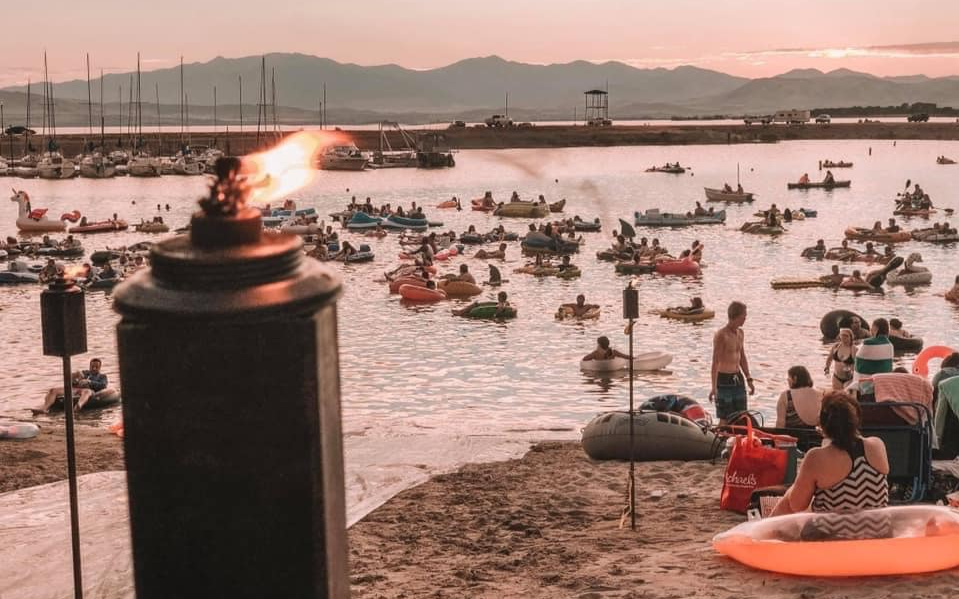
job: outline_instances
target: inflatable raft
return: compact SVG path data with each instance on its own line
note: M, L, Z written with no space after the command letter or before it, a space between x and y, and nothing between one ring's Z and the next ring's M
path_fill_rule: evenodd
M714 458L722 448L723 444L718 442L714 433L702 428L691 420L670 412L633 412L633 441L632 450L633 458L638 461L678 460L706 460ZM607 412L596 417L587 424L582 433L582 444L585 452L591 459L602 460L616 459L627 461L630 457L630 420L628 412Z
M447 299L447 293L440 289L430 289L424 286L407 284L399 285L398 293L403 299L420 302L433 302Z
M520 201L501 204L493 210L493 215L503 217L511 217L542 218L548 216L550 212L549 206L544 202L530 202Z
M900 231L892 233L885 231L878 232L872 229L857 227L848 227L845 231L845 237L848 239L862 241L871 241L879 243L895 243L909 241L911 238L911 233L904 231Z
M667 275L698 275L700 272L700 264L691 258L685 258L681 260L673 260L663 261L656 263L655 270L658 274Z
M508 319L515 318L517 313L515 308L508 308L505 313L497 317L496 312L497 302L483 302L474 307L468 314L464 315L469 318L480 319Z
M932 506L899 506L847 514L803 513L745 522L713 538L713 547L719 552L753 568L792 575L834 577L899 575L939 571L959 566L959 512L946 507Z
M475 284L467 281L449 280L443 280L438 283L439 289L443 291L448 297L471 297L482 293L482 288Z
M816 278L805 279L801 278L778 278L770 281L770 284L773 289L801 289L826 287L827 285L823 280Z
M665 352L653 351L634 354L633 359L633 368L637 371L649 371L662 369L673 361L673 356ZM580 364L581 369L587 372L604 373L627 370L630 362L625 358L616 357L609 360L583 360Z
M657 311L660 317L688 322L698 322L708 320L715 317L715 312L712 310L703 310L702 312L690 314L669 309Z

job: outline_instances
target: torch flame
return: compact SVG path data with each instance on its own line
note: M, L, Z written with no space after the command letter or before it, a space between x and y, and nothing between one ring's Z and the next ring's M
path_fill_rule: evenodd
M249 155L242 157L241 174L246 175L252 188L248 200L255 205L280 199L309 184L316 175L315 161L323 148L331 145L343 143L345 137L340 134L322 131L301 131L290 136L270 150Z
M65 266L63 269L64 277L73 279L82 278L83 275L85 275L86 271L85 267L81 265L72 265L70 266Z

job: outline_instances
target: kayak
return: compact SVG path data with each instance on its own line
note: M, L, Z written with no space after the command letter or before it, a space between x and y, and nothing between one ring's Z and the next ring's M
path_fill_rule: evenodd
M828 285L825 282L817 278L811 278L807 279L799 278L780 278L778 279L774 279L769 283L773 289L795 289L816 288L825 287Z
M520 201L516 202L503 203L493 210L493 215L503 217L511 217L542 218L548 216L550 211L548 205L544 202L535 203L531 202Z
M634 370L650 371L662 369L673 361L673 356L665 352L653 351L636 354L633 357L633 366ZM609 360L585 360L581 361L580 366L583 371L590 372L616 372L629 369L629 361L625 358L616 357Z
M686 172L686 170L684 167L672 166L665 166L663 167L653 167L647 168L645 172L655 172L673 174L682 174Z
M851 180L837 180L831 183L821 182L823 181L804 183L787 183L787 189L811 189L820 188L824 189L847 188L851 185Z
M665 318L689 322L698 322L708 320L715 317L715 312L712 310L705 310L699 313L689 314L668 309L658 311L659 316Z

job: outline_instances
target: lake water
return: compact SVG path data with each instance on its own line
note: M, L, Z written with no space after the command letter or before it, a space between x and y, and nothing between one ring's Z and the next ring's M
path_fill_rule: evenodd
M396 236L373 241L375 262L340 268L346 290L339 302L342 390L351 521L403 487L468 461L483 461L517 455L530 439L578 437L580 429L595 413L627 405L627 379L599 380L581 373L577 364L599 335L608 335L618 349L626 349L620 295L629 278L615 275L611 263L596 260L595 252L608 246L617 219L653 207L684 212L704 198L702 187L735 184L738 162L744 187L760 195L754 206L727 206L728 224L675 230L637 230L638 234L657 238L676 254L697 238L705 243L705 268L700 278L642 276L639 285L642 316L636 326L636 351L663 350L675 355L668 371L636 374L636 398L667 392L684 393L706 403L712 337L730 300L747 302L746 344L757 391L750 404L770 416L790 365L806 364L818 384L829 384L821 369L827 354L817 327L820 317L831 309L850 308L868 318L898 316L910 331L932 344L959 346L959 310L940 296L959 271L955 247L904 243L898 253L921 252L934 284L912 290L892 287L883 295L821 290L772 291L771 278L824 274L832 263L804 260L798 253L819 238L837 246L847 225L867 226L891 216L894 197L908 179L919 182L939 207L958 208L959 166L937 166L936 155L959 155L959 142L813 141L760 145L588 148L460 152L455 169L427 171L400 169L354 173L326 172L297 196L299 207L316 207L322 215L341 209L352 195L381 203L425 205L430 217L461 233L472 223L482 232L502 222L510 230L524 232L529 221L431 208L454 194L466 202L488 190L503 201L515 189L526 199L542 193L551 201L568 198L565 216L601 217L604 232L591 234L574 262L584 270L580 280L539 279L511 272L523 263L517 243L510 244L506 263L500 265L519 318L502 324L451 317L451 303L407 307L377 279L399 261ZM155 215L157 204L172 206L163 218L176 227L186 223L205 187L204 178L135 179L7 182L30 193L34 207L48 207L54 214L76 209L96 220L116 212L132 223ZM0 348L7 361L0 382L0 417L25 419L59 377L59 361L41 355L38 287L0 287ZM109 294L94 291L87 298L89 356L103 356L105 372L116 382L115 315ZM819 217L795 223L779 238L742 234L738 226L772 201L780 207L817 209ZM852 188L832 191L787 191L785 183L807 172L816 180L818 159L855 161L855 168L834 170L837 179L852 178ZM652 309L685 303L697 294L720 316L701 325L669 321L647 313ZM578 292L603 308L600 320L583 324L558 323L552 318L558 304L573 301ZM84 237L88 252L141 240L141 234L128 233ZM643 172L646 167L678 160L692 171L681 176ZM0 210L0 235L15 234L13 203ZM469 264L479 279L485 278L485 262L466 257L440 269ZM117 408L82 418L95 425L120 418Z

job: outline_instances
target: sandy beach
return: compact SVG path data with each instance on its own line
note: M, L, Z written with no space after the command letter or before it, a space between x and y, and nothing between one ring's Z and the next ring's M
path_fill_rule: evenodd
M705 462L658 462L637 464L637 532L619 524L626 501L627 464L619 462L595 462L586 457L577 442L542 442L517 460L470 465L400 493L349 529L352 594L355 598L473 597L682 598L724 599L744 597L880 599L890 597L939 598L959 590L959 571L911 577L834 580L783 576L749 569L716 554L709 545L712 536L742 521L742 516L717 509L724 465ZM62 479L65 475L63 428L51 427L34 440L0 443L0 477L5 491ZM121 441L112 434L83 427L78 437L81 473L123 469Z

